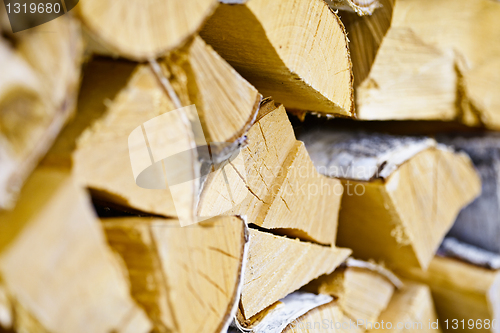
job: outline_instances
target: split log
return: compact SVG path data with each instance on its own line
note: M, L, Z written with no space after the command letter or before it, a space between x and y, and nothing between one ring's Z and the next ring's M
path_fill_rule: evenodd
M342 13L341 17L346 29L348 36L350 53L353 65L354 87L357 88L368 76L380 46L391 24L394 4L395 0L380 0L380 6L371 15L362 17L352 13Z
M255 119L261 97L255 89L240 76L197 36L191 44L160 63L161 67L158 72L145 65L138 65L131 76L125 88L120 91L111 103L106 102L107 112L84 131L78 140L73 157L75 173L80 182L91 189L96 197L141 211L166 216L190 216L194 214L193 203L198 196L199 187L186 189L191 193L177 194L181 198L186 198L186 202L176 208L162 176L159 182L152 185L155 190L138 187L135 182L136 166L131 164L127 143L129 136L134 130L141 129L142 124L158 116L163 115L177 108L166 92L161 82L168 78L181 103L186 106L196 103L196 107L203 126L204 140L209 144L213 143L223 147L221 155L238 147L244 139L245 134ZM191 129L183 123L176 125L171 123L162 130L154 131L155 142L149 143L167 149L161 144L162 140L183 140L186 150L196 155L197 142L193 141ZM79 113L92 114L94 105L103 102L102 95L99 101L81 101ZM201 162L194 157L189 164L193 173L199 172ZM153 164L146 149L146 160L138 160L147 166ZM109 84L123 84L109 77ZM155 157L157 152L152 146L152 153ZM115 93L117 89L110 88L110 92ZM193 177L194 181L198 182L199 178Z
M360 321L364 323L371 322L375 322L383 310L387 307L396 287L401 288L403 284L394 274L380 266L359 260L348 259L347 264L331 274L322 276L315 280L305 287L306 290L317 293L331 295L337 300L337 305L347 318L349 318L356 322Z
M437 320L436 313L430 291L428 286L423 284L407 281L405 281L405 286L402 290L396 291L387 308L381 315L378 320L379 325L374 324L371 326L367 325L368 331L370 333L382 330L401 332L442 332L440 324ZM390 328L387 324L391 323ZM406 325L406 327L400 327Z
M123 259L127 268L132 296L145 311L158 332L223 332L236 312L239 294L241 290L240 282L243 271L248 233L244 222L238 217L221 217L189 227L180 227L177 220L130 218L104 219L103 223L110 245Z
M430 139L359 133L355 134L344 132L312 131L299 137L305 142L312 159L321 174L341 179L344 186L344 194L342 198L337 241L338 245L352 248L355 256L367 260L372 259L383 261L391 267L427 267L443 238L451 227L461 208L471 202L480 192L480 180L468 156L463 153L456 153Z
M89 34L92 42L97 44L98 51L108 54L112 54L140 61L157 58L182 45L197 31L206 19L213 11L217 4L217 0L186 0L181 2L169 1L146 3L139 1L123 3L116 3L112 1L91 0L80 3L76 8L78 15ZM127 25L131 29L122 29Z
M353 12L360 16L365 15L372 15L377 8L381 7L379 0L328 0L326 1L330 6L331 8L343 10Z
M482 180L482 191L479 197L461 211L449 233L449 235L457 239L484 249L500 254L500 172L500 135L493 133L481 135L457 135L439 136L438 141L452 146L457 149L465 152L470 156L472 161Z
M343 188L340 181L322 176L316 171L302 142L296 140L292 126L282 105L276 107L272 101L268 101L262 105L257 121L248 132L248 145L240 153L240 157L243 161L244 171L238 171L233 163L229 163L208 175L201 194L198 211L198 216L213 216L221 214L247 216L249 223L287 235L328 245L335 245L339 209ZM226 183L232 184L233 191L227 189Z
M30 177L24 187L15 210L0 213L0 295L0 326L13 329L18 332L150 332L151 324L143 312L133 301L128 291L127 284L120 265L108 247L99 222L95 216L89 199L81 188L76 187L71 177L66 173L47 168L38 168Z
M15 34L15 49L8 45L8 41L0 40L1 71L0 94L0 163L2 171L0 175L0 208L7 209L13 208L17 196L25 180L46 152L69 117L73 113L80 76L81 57L83 49L78 25L68 17L60 17L41 26Z
M500 54L500 47L491 41L500 39L500 30L497 18L500 13L500 4L494 1L485 0L475 3L449 0L403 1L399 0L395 3L391 26L381 44L369 73L357 86L356 95L357 115L364 120L402 120L406 119L433 120L458 120L470 126L483 125L492 129L500 129L500 114L497 110L500 103L500 97L495 92L499 90L500 80L493 73L498 72L500 62L496 60ZM364 39L360 33L357 37L354 33L349 35L352 40Z
M289 109L306 110L349 117L353 116L353 99L351 63L344 26L337 16L325 2L318 0L308 1L304 0L280 1L248 0L250 1L223 1L207 21L200 34L210 45L265 96L269 96Z
M350 254L352 250L332 247L323 246L271 234L254 229L250 229L250 241L247 268L244 273L244 281L240 304L240 310L245 321L269 306L323 274L329 274L345 260Z
M426 272L416 269L404 273L408 277L430 285L440 321L440 327L445 331L463 331L470 330L475 331L484 330L492 332L500 332L498 325L500 318L500 271L483 268L455 259L435 256ZM486 321L490 323L489 327L485 326ZM447 326L445 321L448 320Z

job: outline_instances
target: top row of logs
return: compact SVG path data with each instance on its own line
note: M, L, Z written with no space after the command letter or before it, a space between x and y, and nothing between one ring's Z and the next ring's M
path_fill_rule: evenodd
M496 19L500 13L500 3L489 0L482 0L477 2L448 0L330 0L326 2L318 0L269 1L259 0L215 0L171 2L166 1L150 6L141 5L131 11L129 3L118 5L114 1L88 0L79 5L78 14L96 46L94 51L139 60L145 60L162 56L185 43L196 32L265 96L270 96L291 111L312 111L322 115L353 117L362 120L429 120L458 121L469 126L484 126L491 129L500 129L500 96L496 93L500 87L500 80L494 74L500 70L500 38L500 23ZM124 19L132 29L119 28Z
M134 8L106 0L86 0L75 7L76 21L67 15L32 29L14 34L10 33L5 10L0 6L0 79L0 164L0 208L11 208L24 181L47 151L75 109L84 51L82 35L87 39L87 51L142 61L165 57L165 63L178 64L166 70L171 81L191 77L200 86L212 88L200 93L204 96L225 96L228 108L221 107L218 97L207 101L212 116L205 115L217 136L212 141L234 143L255 120L260 93L284 105L288 111L301 115L306 111L328 116L352 117L362 120L430 120L459 121L468 125L500 130L500 79L494 75L500 68L500 21L496 20L500 11L500 2L481 0L472 3L465 0L357 0L329 0L328 4L321 0L239 1L165 1L148 6L141 3ZM199 104L199 86L176 94L187 93L186 102ZM241 113L234 108L241 100L252 104ZM243 79L218 57L211 47L243 77ZM132 28L123 29L122 21ZM227 109L222 118L219 112ZM124 77L116 77L116 83Z

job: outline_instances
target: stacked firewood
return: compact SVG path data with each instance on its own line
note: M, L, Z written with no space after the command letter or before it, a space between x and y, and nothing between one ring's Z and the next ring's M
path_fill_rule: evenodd
M9 21L10 6L0 8L0 330L11 332L302 332L444 331L487 330L500 333L500 175L500 104L500 2L493 0L182 0L142 1L81 0L71 12L29 30L13 33Z

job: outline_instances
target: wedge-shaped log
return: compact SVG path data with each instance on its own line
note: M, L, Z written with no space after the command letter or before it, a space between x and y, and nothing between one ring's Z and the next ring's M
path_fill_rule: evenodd
M167 73L171 73L170 82L182 104L188 106L194 104L203 127L204 139L208 144L215 143L225 147L220 152L212 151L224 155L239 145L246 132L255 119L260 101L260 94L197 36L193 42L161 63L159 72L153 71L151 67L144 65L137 66L124 89L119 92L112 102L107 102L107 112L82 133L78 141L76 150L73 155L75 174L81 182L92 190L97 197L138 210L165 216L190 216L194 214L193 207L199 191L198 186L187 189L185 193L175 194L187 200L180 206L174 207L171 195L164 182L152 185L155 190L138 187L135 182L129 151L129 135L144 123L176 108L165 91L161 81L167 79ZM199 174L200 163L196 149L197 142L192 139L192 132L180 118L177 123L165 125L164 130L158 128L153 132L147 132L148 136L152 133L155 140L149 140L152 155L155 159L158 151L155 147L165 148L164 143L176 139L183 142L185 150L193 153L187 167L192 169L193 174ZM83 119L94 112L95 101L81 100L79 112ZM150 163L147 148L144 159L137 159L142 163ZM109 76L110 84L124 84ZM108 88L111 93L116 93L116 89ZM88 89L95 89L89 81ZM81 126L81 122L76 122L75 127ZM198 183L200 178L193 177ZM100 96L101 101L106 96Z
M441 0L437 1L399 0L395 2L390 28L383 39L378 39L379 48L370 68L363 67L363 74L356 83L356 105L358 118L367 120L408 119L433 120L458 120L470 126L483 125L492 129L500 129L500 114L498 110L500 98L495 92L499 90L500 81L496 75L500 66L500 47L491 40L500 40L500 27L497 18L500 13L500 3L486 0L473 3L466 1ZM349 29L350 23L346 22L349 38L354 41L353 52L354 68L361 53L358 45L370 45L371 34L366 34L365 29ZM362 25L370 28L369 17ZM373 51L365 53L373 56ZM385 23L379 26L387 27Z
M343 24L324 1L316 0L311 1L299 0L287 1L281 0L270 3L262 0L250 0L248 1L223 1L207 21L200 34L209 44L265 96L270 96L290 109L298 109L345 116L353 116L353 99L351 65L346 36Z
M450 236L462 241L487 250L500 254L500 176L498 170L500 170L500 135L493 133L481 135L459 135L453 136L449 135L437 137L439 142L450 145L459 150L466 152L471 158L481 178L482 184L482 191L479 197L461 211L449 233Z
M250 241L247 268L244 273L244 282L242 292L240 309L244 319L248 319L297 289L323 274L329 274L350 255L352 250L319 245L279 236L254 229L250 229Z
M93 49L97 52L116 55L138 60L146 60L159 57L183 44L193 35L212 12L217 4L217 0L188 0L180 2L168 1L145 3L139 0L116 3L112 1L91 0L80 3L76 8L78 16L83 23L91 38L91 42L97 44ZM125 25L133 27L129 29L121 29Z
M16 33L12 38L16 47L14 49L7 40L0 39L1 76L0 84L0 209L12 208L23 183L49 148L74 109L80 76L81 57L83 49L78 25L68 17L60 17L41 26L22 32Z
M377 332L381 330L401 332L441 332L441 322L438 322L437 317L430 290L428 286L423 284L407 281L405 281L405 286L403 289L396 291L386 310L382 312L377 322L372 324L366 323L364 328L369 329L365 332Z
M328 245L335 244L339 209L343 188L339 181L322 176L316 171L302 142L296 140L293 130L283 105L276 107L272 101L267 101L261 108L258 119L248 133L248 145L240 153L244 170L240 170L232 163L228 163L209 175L204 185L200 200L198 215L203 216L214 216L219 214L246 215L249 222L267 229L273 229L287 235ZM228 190L226 183L232 184L237 191Z
M245 223L238 217L219 217L191 227L180 227L177 220L134 218L103 219L104 227L110 245L123 259L127 268L132 296L139 305L144 309L158 331L177 332L218 332L228 325L236 310L240 287L240 283L248 234Z
M337 244L352 248L355 256L365 259L375 259L385 262L392 267L403 267L418 266L424 269L428 266L444 236L448 232L460 210L480 194L480 180L468 156L463 153L456 153L445 147L436 145L435 141L430 139L371 134L353 134L320 130L304 134L301 138L305 141L312 159L319 171L326 175L341 178L345 188L340 210Z
M387 306L393 294L396 287L402 287L401 281L393 274L380 266L359 260L347 259L347 265L338 269L331 274L322 276L315 280L305 287L306 290L317 293L330 295L334 297L337 301L338 306L345 315L355 321L372 322L376 321L381 313ZM349 264L354 262L354 266Z
M69 174L46 168L38 168L30 177L24 187L16 207L12 211L0 213L0 300L0 326L18 331L35 332L149 332L152 327L144 312L135 303L130 296L126 280L121 267L107 244L100 224L84 191L76 186Z
M416 269L403 273L408 277L430 285L439 318L443 331L472 330L483 330L493 332L500 332L498 325L500 318L500 271L483 268L455 259L436 256L431 262L426 272Z

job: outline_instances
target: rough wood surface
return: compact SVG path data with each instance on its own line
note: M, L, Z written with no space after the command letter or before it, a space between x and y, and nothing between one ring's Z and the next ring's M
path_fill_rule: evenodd
M0 213L0 292L2 300L0 304L0 326L22 332L149 332L151 325L147 317L131 298L122 268L108 247L99 222L95 216L89 199L82 189L76 187L68 173L46 168L38 168L31 176L24 187L15 209L9 212Z
M92 49L101 53L130 58L136 60L146 60L159 57L185 43L200 27L206 19L213 11L217 3L217 0L186 0L179 2L174 1L158 2L145 2L137 0L116 3L112 1L91 0L80 3L76 8L78 16L91 37L91 44L98 44ZM124 26L131 27L124 30Z
M335 244L339 208L343 188L339 181L322 176L315 169L303 144L295 139L293 130L283 105L276 108L271 101L262 106L264 115L259 114L258 119L248 133L248 145L240 153L242 171L232 162L209 174L203 188L200 200L198 216L212 216L220 214L247 216L249 222L267 229L273 229L287 235L324 244ZM234 190L229 189L225 183L229 183Z
M384 329L378 329L374 324L373 328L366 331L370 333L382 330L400 332L434 332L438 333L442 331L439 324L439 328L432 328L435 327L429 324L437 322L437 318L435 309L429 288L427 285L417 283L408 281L404 281L406 286L403 290L396 291L387 308L380 316L378 320L379 324L385 323ZM398 327L398 323L407 324L404 328ZM387 328L390 321L392 328Z
M145 122L176 109L151 67L139 64L129 79L125 88L121 89L112 102L106 101L107 110L103 116L96 121L79 137L73 157L75 173L80 181L92 190L94 194L102 199L149 213L168 216L190 216L194 214L193 207L198 195L199 188L190 188L188 193L179 197L187 200L176 208L163 179L156 184L156 190L137 187L129 156L128 138L130 134ZM226 148L237 147L246 132L255 119L260 101L260 94L215 53L210 47L197 37L187 48L176 53L170 58L160 63L165 75L170 72L172 85L183 105L187 106L195 103L207 143L224 143ZM184 126L171 125L164 132L156 130L155 142L161 147L161 140L168 138L187 138L189 147L197 143L189 139L192 133ZM83 101L79 113L94 113L93 103ZM197 160L189 165L195 173L200 164ZM110 84L124 84L110 79ZM150 163L148 157L140 163ZM197 154L196 148L187 150ZM153 151L153 156L164 151ZM109 88L110 92L115 93L115 89ZM199 178L192 180L198 182Z
M465 320L465 330L470 329L467 322L470 318L475 322L480 319L483 324L485 320L498 322L500 318L500 271L486 269L453 259L435 256L426 272L416 269L403 273L408 277L428 284L431 288L441 325L448 318L448 331L458 331L452 329L453 319L460 321L458 329L462 330L462 319ZM486 329L483 325L483 330L498 333L500 329L497 324L494 329ZM473 331L480 330L474 326Z
M1 71L0 92L0 209L12 208L23 183L49 148L57 135L69 117L73 113L80 77L81 58L83 49L78 25L68 17L60 17L41 26L22 32L16 33L10 42L0 39ZM8 44L15 43L15 48Z
M455 153L448 149L440 146L413 150L413 153L420 152L412 156L412 149L404 146L406 141L415 146L415 141L402 137L385 137L401 142L398 144L365 144L369 141L365 135L352 140L323 131L312 136L304 135L306 145L312 148L311 156L320 173L327 174L329 170L349 171L348 175L366 174L367 170L375 170L379 173L378 177L368 181L341 179L345 189L342 199L337 240L337 244L353 249L355 256L364 259L376 259L394 267L416 266L427 267L443 238L453 223L461 208L480 194L480 180L468 156L462 153ZM395 167L391 167L387 156L399 156L389 147L404 147L400 154L404 159L396 158L401 163L392 163ZM372 142L384 142L380 136L372 134ZM386 166L391 172L381 178ZM380 151L379 156L373 148L378 146ZM336 150L337 144L345 150Z
M377 272L367 268L355 267L342 267L331 274L322 276L315 280L305 287L309 291L333 296L337 300L337 304L347 317L355 321L362 320L365 322L372 322L376 321L380 314L387 306L393 294L395 287L387 277Z
M482 191L480 196L474 201L460 212L455 223L449 233L449 235L465 242L496 253L500 253L500 179L500 135L493 133L481 135L457 135L439 136L438 141L445 143L469 154L474 165L481 178L482 184Z
M380 1L376 0L327 0L327 2L331 8L336 9L344 10L354 12L359 16L368 15L372 15L377 8L381 7Z
M207 42L266 97L270 96L278 102L282 103L289 109L298 109L345 116L353 116L353 98L351 64L344 27L340 20L324 1L317 0L309 1L305 0L279 1L249 0L251 1L229 1L220 5L204 26L200 33Z
M221 332L225 330L236 311L240 288L240 280L244 270L245 250L248 235L245 223L238 217L222 217L213 219L205 223L187 227L180 227L177 220L134 218L103 219L105 231L110 245L122 258L127 268L131 293L134 299L145 311L158 332Z
M245 319L248 319L297 289L323 274L329 274L350 255L352 250L318 245L278 236L250 228L250 240L247 269L245 270L240 309Z
M500 5L497 1L483 0L473 4L467 1L439 0L397 0L395 4L390 28L381 43L369 73L358 85L356 93L357 114L360 119L368 120L409 119L434 120L458 120L469 126L483 125L492 129L500 128L500 115L497 110L500 103L500 97L495 93L499 88L500 81L494 73L498 73L500 49L499 43L490 42L500 39L499 24L496 19L500 12ZM352 40L363 39L363 35L356 36L354 31Z

